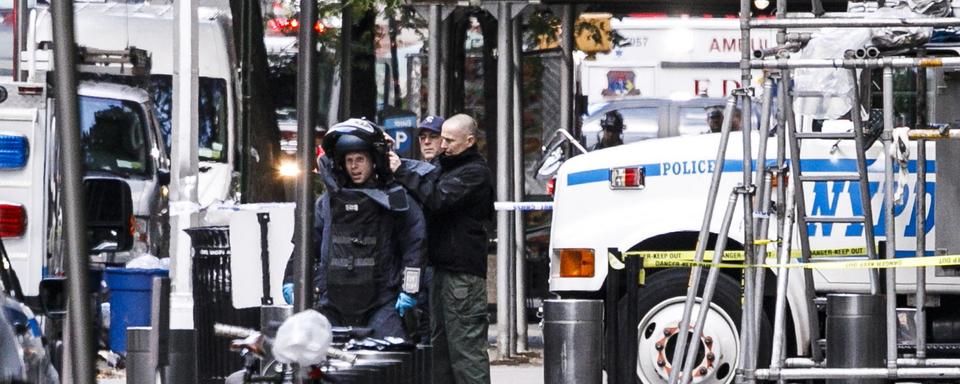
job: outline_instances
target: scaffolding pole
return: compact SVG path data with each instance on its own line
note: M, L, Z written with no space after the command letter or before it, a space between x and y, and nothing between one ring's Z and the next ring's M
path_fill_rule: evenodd
M441 33L440 35L441 19L441 4L430 4L428 15L428 28L429 32L428 41L428 90L427 95L428 99L427 112L430 115L437 115L441 114L440 107L440 78L441 72L440 67Z
M886 244L886 258L890 260L895 259L896 241L896 235L893 179L894 181L893 158L893 139L892 134L894 126L893 117L894 100L893 93L893 70L889 67L884 67L882 83L883 105L883 122L884 128L881 137L884 150L884 205ZM885 272L886 308L886 333L887 367L891 370L896 369L897 347L896 291L895 270L889 270Z
M68 363L72 369L70 377L75 384L95 383L95 350L89 324L91 311L89 303L88 248L86 233L86 216L84 208L84 191L83 184L84 164L82 159L80 119L77 93L76 50L74 34L74 7L72 1L56 1L51 4L54 35L59 38L54 46L55 72L56 114L59 118L60 130L58 137L61 150L61 173L64 199L63 214L67 284L68 316L65 334L69 334L67 354L70 358Z
M960 57L928 57L920 58L898 57L885 57L881 58L859 59L826 59L822 58L802 59L776 59L750 60L750 67L756 69L789 69L812 68L852 68L865 69L889 67L894 68L922 68L945 67L960 67Z
M497 201L510 201L512 185L510 181L511 169L510 144L511 138L513 90L511 64L512 28L510 6L508 2L500 2L498 6L498 40L497 75L497 157ZM512 358L515 353L514 332L515 307L513 303L512 274L514 270L514 259L511 253L513 236L512 229L512 211L497 211L497 341L499 357L503 359Z
M960 26L960 18L845 18L793 18L789 19L755 19L749 21L749 27L759 29L802 28L872 28L895 27L943 27Z

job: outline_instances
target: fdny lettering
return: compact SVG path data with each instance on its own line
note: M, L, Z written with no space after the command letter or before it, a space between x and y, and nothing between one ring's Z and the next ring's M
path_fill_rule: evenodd
M711 173L713 172L715 165L715 160L690 160L692 161L670 162L661 163L661 175L685 175Z
M345 210L347 211L358 212L359 210L359 205L357 204L345 204Z
M860 187L858 182L828 182L824 181L813 183L813 198L809 208L809 214L815 216L856 216L863 215L863 207L860 196ZM899 222L907 220L903 230L902 237L916 237L917 227L916 223L917 215L914 202L916 195L910 193L915 184L910 183L905 190L903 202L895 205L893 211ZM827 223L808 223L808 233L812 236L821 236L825 237L834 235L834 226L847 226L843 232L843 237L863 237L864 225L860 223L843 224ZM880 204L873 204L874 229L876 236L886 236L886 226L882 193L878 193L881 186L881 182L869 182L869 199ZM926 186L927 204L925 213L926 223L925 233L929 233L934 227L935 198L936 183L927 181ZM900 217L909 209L909 219Z

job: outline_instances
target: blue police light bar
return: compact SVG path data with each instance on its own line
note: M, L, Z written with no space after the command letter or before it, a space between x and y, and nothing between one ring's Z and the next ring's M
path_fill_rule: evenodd
M0 170L10 170L23 168L26 164L29 150L27 138L23 136L15 135L4 135L0 134Z

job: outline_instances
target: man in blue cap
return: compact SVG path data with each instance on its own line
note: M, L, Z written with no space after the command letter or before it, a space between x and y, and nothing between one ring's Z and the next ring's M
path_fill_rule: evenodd
M421 156L421 160L428 162L432 162L442 151L441 146L441 128L445 120L442 116L427 115L418 125L418 138Z

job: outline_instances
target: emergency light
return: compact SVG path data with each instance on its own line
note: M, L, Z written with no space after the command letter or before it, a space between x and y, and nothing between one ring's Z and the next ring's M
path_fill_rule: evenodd
M24 207L18 204L0 203L0 237L4 238L15 237L20 237L25 233L26 225L26 213Z
M645 171L644 167L632 166L634 167L628 167L614 168L610 169L609 180L611 189L643 189L645 186Z
M26 166L29 147L26 137L18 135L0 135L0 170L12 170L22 168Z

